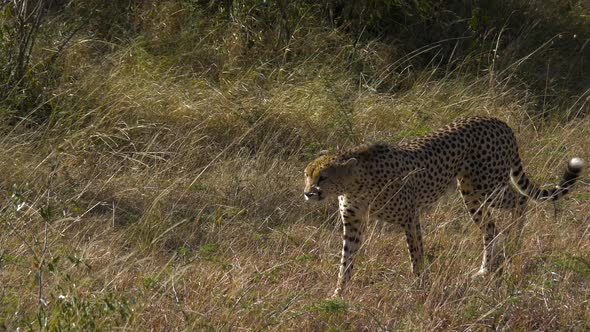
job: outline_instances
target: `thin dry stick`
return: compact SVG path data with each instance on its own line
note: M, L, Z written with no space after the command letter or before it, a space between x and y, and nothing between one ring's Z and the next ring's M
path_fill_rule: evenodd
M42 214L44 221L44 243L38 268L39 268L38 275L38 280L39 284L38 291L38 302L39 306L46 304L42 297L42 290L43 282L42 278L44 261L48 246L48 226L50 197L50 189L48 185L46 200L47 198L46 207L46 213Z
M59 163L56 163L53 167L48 179L46 194L46 201L45 212L41 214L41 215L44 220L44 243L39 263L38 269L38 280L39 284L38 291L38 300L39 308L41 308L41 305L46 305L46 301L43 300L42 296L43 278L42 280L43 273L43 269L45 258L48 248L48 232L49 220L51 216L50 206L51 190L52 181ZM51 156L54 154L54 150L48 155Z
M180 300L177 293L175 286L175 275L176 267L173 267L172 276L172 288L176 304L180 304Z

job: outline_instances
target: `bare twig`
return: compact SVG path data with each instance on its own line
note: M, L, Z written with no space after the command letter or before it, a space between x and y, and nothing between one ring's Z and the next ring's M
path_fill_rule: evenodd
M46 194L47 201L46 202L46 206L47 212L43 214L44 224L44 243L38 268L38 283L39 281L38 290L38 303L40 306L46 304L42 297L42 291L43 281L42 277L43 273L43 267L48 246L48 230L49 218L48 214L50 201L50 188L48 187Z
M180 300L177 293L175 286L175 272L176 268L174 266L172 273L172 288L176 304L180 304Z
M11 0L4 0L0 2L0 10L1 10L11 2Z
M89 15L75 28L70 32L70 33L58 47L53 55L50 59L48 63L51 64L55 61L62 52L63 50L69 43L74 36L89 22L90 15Z
M51 191L52 181L58 167L58 163L55 163L52 170L49 175L48 180L46 193L46 197L45 212L40 214L44 221L44 242L38 267L38 280L39 284L38 291L38 303L41 309L41 305L46 305L46 301L44 301L42 297L43 278L43 268L48 247L48 237L49 221L51 217L51 211L50 209L51 205L50 201L51 197ZM50 155L54 155L52 151Z

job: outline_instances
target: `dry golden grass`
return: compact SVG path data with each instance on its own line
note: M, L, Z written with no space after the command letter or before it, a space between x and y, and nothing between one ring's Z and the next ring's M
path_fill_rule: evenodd
M66 72L53 108L63 110L43 126L30 125L31 116L5 129L0 141L0 193L0 329L25 328L59 330L338 330L590 330L590 187L586 173L567 198L555 205L530 204L520 248L502 276L495 279L471 279L481 259L480 231L469 219L457 194L449 194L423 219L430 283L421 287L411 273L404 240L390 225L369 222L369 234L356 260L356 272L343 299L328 300L335 285L340 248L340 225L335 202L307 206L302 199L303 166L321 149L375 141L398 142L428 132L462 115L497 115L514 128L528 172L539 184L554 184L569 157L577 156L590 161L590 119L577 113L585 104L573 104L568 112L545 119L535 115L533 101L525 87L506 85L506 77L464 75L465 66L443 75L432 73L437 67L412 74L390 66L379 44L361 46L370 75L361 79L346 75L346 58L354 43L333 31L313 42L340 45L339 51L317 48L306 60L290 66L264 64L240 67L241 58L228 50L227 72L215 67L217 80L212 80L209 71L189 73L166 58L147 51L140 43L118 50L96 63L84 42L77 43L64 55ZM503 229L511 222L508 213L495 213ZM398 89L387 91L377 89L386 80Z

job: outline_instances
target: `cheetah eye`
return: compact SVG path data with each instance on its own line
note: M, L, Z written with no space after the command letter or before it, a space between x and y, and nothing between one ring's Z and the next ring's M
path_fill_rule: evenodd
M328 178L324 176L320 176L317 183L319 186L319 183L327 179Z

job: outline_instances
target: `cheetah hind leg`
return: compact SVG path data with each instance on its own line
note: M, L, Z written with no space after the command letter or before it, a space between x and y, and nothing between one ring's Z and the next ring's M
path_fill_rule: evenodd
M511 263L513 257L519 253L522 242L522 237L524 232L525 220L525 213L528 201L528 197L522 195L514 190L508 190L503 193L502 199L492 204L492 207L501 209L510 210L511 214L511 219L506 228L506 238L502 247L504 260L506 265Z
M513 224L514 222L516 227L515 232L515 236L513 250L511 253L511 255L517 254L520 250L522 243L522 237L524 232L525 220L525 213L527 205L528 198L525 196L520 197L518 205L513 209Z
M481 267L472 277L477 277L489 274L491 272L496 272L501 265L501 258L497 251L497 241L498 236L496 226L488 215L488 204L482 202L479 194L475 192L472 183L468 177L463 177L458 179L461 195L474 223L480 228L483 236L483 257Z
M478 201L471 201L469 208L472 219L479 227L482 233L484 250L483 253L482 263L479 270L473 275L476 277L490 274L491 273L501 273L502 259L502 255L499 255L498 248L498 235L496 226L489 216L488 209L484 204L482 204Z

